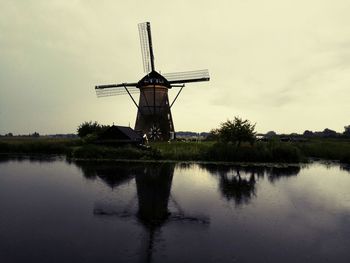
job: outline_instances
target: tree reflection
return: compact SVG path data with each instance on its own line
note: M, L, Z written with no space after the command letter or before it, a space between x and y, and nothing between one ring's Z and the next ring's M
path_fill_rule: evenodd
M23 155L5 154L1 154L0 159L0 163L5 163L10 161L14 161L19 162L27 161L31 163L43 163L54 162L59 160L63 160L63 157L54 155Z
M234 200L237 205L245 204L249 203L250 199L255 195L255 187L256 181L254 173L249 174L246 178L242 178L240 174L240 170L237 168L235 174L221 173L220 174L219 186L224 197L228 200Z
M141 167L130 166L127 164L122 164L114 162L94 162L78 161L73 162L81 169L85 178L93 180L99 178L107 185L113 189L114 188L133 179L136 172Z
M296 176L300 171L300 166L256 166L225 165L209 164L200 164L201 167L209 172L217 178L218 178L219 188L222 195L227 201L234 201L235 205L239 206L250 202L252 198L256 196L256 184L258 179L267 177L270 182L274 182L283 177Z
M270 182L274 182L282 178L296 176L299 174L301 168L299 167L301 166L284 166L282 167L275 167L267 168L267 170L268 178Z
M350 164L348 164L344 163L340 165L340 169L345 171L350 172Z
M224 198L228 201L233 201L238 206L249 203L251 199L255 196L256 190L256 182L257 178L264 176L264 170L262 167L252 166L251 167L247 166L218 165L213 164L202 164L201 167L205 169L218 178L219 182L219 186L220 192Z

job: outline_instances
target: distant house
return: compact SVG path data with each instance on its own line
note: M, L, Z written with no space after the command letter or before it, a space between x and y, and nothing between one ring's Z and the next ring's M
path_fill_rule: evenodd
M107 129L102 133L98 136L96 143L101 144L117 145L124 144L138 144L142 143L142 136L131 128L130 127L118 126L113 125Z

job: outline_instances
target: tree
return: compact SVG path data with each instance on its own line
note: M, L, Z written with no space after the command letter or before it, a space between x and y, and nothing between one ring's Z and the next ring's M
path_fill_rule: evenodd
M100 133L105 130L108 126L101 125L96 122L97 121L93 122L91 121L89 122L85 122L80 125L79 126L77 130L78 134L78 136L82 138L90 134L96 134Z
M217 129L212 129L209 133L206 138L207 141L215 141L219 139L219 130Z
M350 136L350 125L344 127L344 132L342 133L346 136Z
M273 138L277 136L277 133L273 131L270 131L266 133L265 137L269 138Z
M220 127L217 131L219 139L224 142L229 142L234 143L238 146L240 146L241 142L248 142L252 144L254 143L255 139L256 132L254 131L255 129L255 123L254 125L249 122L249 120L242 120L242 119L238 117L233 117L235 118L231 121L232 120L227 120L226 122L222 123Z
M36 137L40 137L40 134L38 132L35 132L29 136Z
M323 132L321 133L323 133L323 137L335 137L337 136L337 132L333 130L326 128L325 128Z
M303 134L303 136L307 137L311 137L315 135L314 134L313 132L309 130L305 130Z

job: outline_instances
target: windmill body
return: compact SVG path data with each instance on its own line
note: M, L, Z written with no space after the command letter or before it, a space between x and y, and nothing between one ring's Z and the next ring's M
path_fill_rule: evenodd
M162 75L155 70L150 24L149 22L138 24L139 30L144 71L146 74L139 82L115 84L101 85L95 87L98 97L128 94L138 110L135 125L135 130L147 135L152 140L169 140L175 132L171 112L171 108L181 92L186 83L205 81L209 81L209 75L208 70L189 71L183 72L164 74ZM170 103L167 91L173 87L178 87L180 88L174 100ZM139 94L139 103L134 99L133 94Z
M169 140L170 133L174 133L174 129L168 95L168 89L171 88L168 82L165 78L155 71L153 71L138 82L140 93L137 116L135 126L135 130L141 131L152 139L157 140L163 139L164 140Z

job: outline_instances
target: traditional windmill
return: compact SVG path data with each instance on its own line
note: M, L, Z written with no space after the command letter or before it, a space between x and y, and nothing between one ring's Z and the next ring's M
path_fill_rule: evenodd
M208 70L203 70L161 74L155 71L150 24L149 21L138 25L139 31L144 71L146 74L139 82L115 84L101 85L95 87L96 92L98 97L128 94L138 109L135 126L135 130L140 131L153 140L169 140L174 132L174 127L171 112L171 108L181 92L186 83L205 81L210 81ZM173 87L180 87L180 89L172 102L169 104L168 89ZM132 95L140 93L138 105Z

